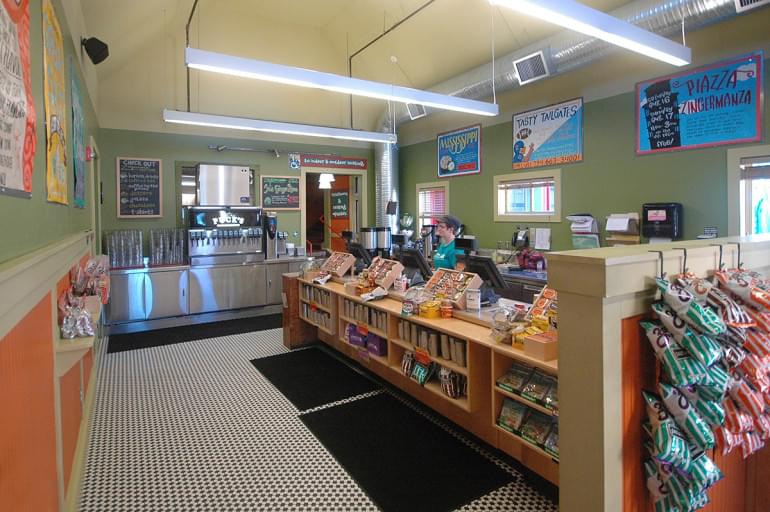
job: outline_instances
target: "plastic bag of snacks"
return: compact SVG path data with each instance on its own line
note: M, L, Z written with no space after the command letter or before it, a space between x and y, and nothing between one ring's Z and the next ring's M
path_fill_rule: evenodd
M722 356L722 350L720 345L710 337L706 335L696 333L691 329L687 328L680 344L687 349L690 354L707 367L712 365L718 361Z
M720 316L726 325L739 328L747 328L756 325L755 321L745 312L744 308L737 303L726 294L719 289L715 287L710 290L707 303L718 311Z
M707 381L707 371L704 365L692 357L682 348L676 342L670 334L661 325L651 322L639 322L645 331L658 359L660 360L667 375L672 382L677 385L695 384Z
M518 434L525 417L529 409L526 405L508 398L504 398L500 414L498 418L498 425L508 431L514 433Z
M770 417L766 414L762 415L754 418L755 431L763 441L770 439Z
M461 396L463 387L462 382L463 376L445 367L441 367L439 371L439 377L442 391L451 398L457 398Z
M654 456L659 460L682 470L686 470L690 463L691 459L690 451L682 433L674 420L658 397L651 393L643 391L648 416L652 429Z
M742 381L734 381L729 390L730 395L738 406L755 417L762 415L764 410L765 404L762 395L753 390L746 382Z
M722 472L706 454L703 450L695 448L691 450L692 460L688 470L692 487L696 490L697 494L705 491L723 478Z
M734 449L742 444L743 440L741 435L732 433L724 427L721 427L715 430L715 435L717 442L717 446L721 451L722 455L727 455Z
M522 390L521 395L536 403L543 403L548 390L555 384L556 380L551 376L539 370L535 370L527 383Z
M715 312L708 308L697 303L691 293L678 285L669 283L666 279L657 278L656 282L665 302L686 322L702 333L717 335L725 331L725 325Z
M770 360L770 336L755 330L751 330L746 332L746 340L742 347L744 348L756 356L767 361Z
M755 323L757 328L766 333L770 333L770 312L763 312L757 311L746 307L745 311L748 316L752 318Z
M402 360L401 365L402 373L407 377L411 376L412 369L414 364L414 353L410 351L405 351Z
M714 284L706 279L697 277L692 273L688 273L677 276L676 280L678 285L682 287L692 295L694 300L700 304L705 305L709 294L714 285Z
M558 426L558 421L554 418L550 432L547 437L545 441L544 446L545 451L557 459L559 458L559 448L558 441L559 437Z
M760 310L770 310L770 292L762 288L762 281L756 277L758 274L745 271L741 269L716 272L715 275L721 287L727 290L745 303Z
M707 423L713 427L721 426L724 422L725 418L725 410L719 402L707 400L702 398L699 393L696 386L681 386L679 390Z
M714 448L715 440L713 434L709 426L699 415L686 397L675 387L660 382L659 388L663 401L671 414L679 426L685 433L698 447L706 449Z
M764 444L760 438L756 433L751 433L747 432L741 434L743 441L741 445L743 459L747 458L752 454L764 447Z
M509 370L504 375L497 379L497 385L502 388L513 393L520 393L521 391L527 383L534 370L532 367L519 362L514 362Z
M684 335L687 325L676 313L673 309L664 302L660 301L652 304L652 308L667 331L673 336L676 341L680 341Z
M738 366L740 372L758 391L763 392L770 390L770 381L768 378L768 369L765 363L753 354L751 353L746 354L746 355Z
M541 446L544 445L546 439L550 431L552 421L551 417L540 412L532 410L526 418L521 428L521 436L525 439L533 443Z
M737 434L750 431L753 427L753 420L751 416L738 408L734 401L730 397L726 397L723 402L723 407L725 411L725 421L724 426L730 433Z
M723 369L721 365L715 364L707 369L705 377L699 384L698 389L699 395L706 400L721 402L728 391L731 380L729 373Z
M663 481L658 470L658 466L653 459L647 459L644 464L646 479L646 485L653 499L655 506L655 512L667 512L672 509L667 507L670 505L669 492L667 486Z

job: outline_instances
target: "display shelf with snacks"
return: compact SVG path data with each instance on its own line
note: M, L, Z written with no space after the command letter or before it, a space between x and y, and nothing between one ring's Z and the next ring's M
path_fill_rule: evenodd
M558 417L558 409L550 409L528 399L497 386L494 390L494 392L505 397L507 397L519 402L533 409L550 416L554 416Z
M391 342L399 345L408 350L421 350L427 353L431 360L460 374L468 376L467 359L467 341L419 325L404 319L396 319L396 328L397 336L390 338Z
M500 434L505 436L521 447L532 452L537 455L545 459L549 459L551 463L555 468L555 469L558 474L558 457L556 457L539 446L525 439L519 435L504 428L499 425L495 425L495 427L500 433Z
M78 337L70 339L65 339L61 337L60 333L57 333L57 341L55 345L57 375L62 376L93 347L97 340L100 339L100 322L102 310L102 305L99 297L95 296L90 296L85 298L85 307L91 315L94 331L94 336Z
M386 312L380 311L364 304L358 303L348 299L342 298L340 300L339 313L340 319L346 322L360 326L365 326L368 331L381 337L387 339L387 332L388 316Z
M404 268L402 264L398 261L387 259L380 257L375 257L367 270L368 274L375 284L382 287L387 290L392 286L394 281L401 276Z
M457 309L465 309L466 305L466 291L469 289L478 289L483 284L483 280L476 274L468 272L457 271L446 269L437 269L433 274L429 281L425 284L425 289L430 291L436 296L440 296L449 299Z
M330 256L325 260L321 266L321 271L329 273L337 277L341 277L346 274L355 262L355 256L351 254L343 252L332 252Z
M330 291L323 290L315 286L304 284L300 284L300 301L315 307L329 313L332 311L332 306L333 296Z

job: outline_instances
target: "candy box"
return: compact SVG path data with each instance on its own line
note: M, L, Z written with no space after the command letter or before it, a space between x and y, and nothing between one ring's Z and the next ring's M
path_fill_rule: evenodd
M380 356L387 356L387 341L379 336L372 333L369 333L366 338L366 346L369 352L375 355Z
M362 335L356 326L351 323L348 327L348 339L350 344L361 347L367 347L367 336Z
M557 358L558 354L558 336L556 330L551 330L542 333L529 335L524 338L524 353L542 361L549 361Z

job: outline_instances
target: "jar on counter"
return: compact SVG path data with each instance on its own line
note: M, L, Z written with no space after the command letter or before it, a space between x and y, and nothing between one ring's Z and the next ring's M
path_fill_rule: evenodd
M440 314L441 318L453 318L453 307L452 302L448 299L444 299L441 301Z

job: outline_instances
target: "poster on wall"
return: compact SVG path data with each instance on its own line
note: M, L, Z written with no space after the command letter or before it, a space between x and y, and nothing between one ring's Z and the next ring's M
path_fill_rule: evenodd
M71 92L72 116L73 123L72 144L73 165L74 173L74 206L78 208L85 208L85 191L86 187L85 174L86 170L85 151L85 138L83 112L81 90L77 76L74 61L71 57L70 60Z
M512 169L517 170L579 162L583 160L583 98L577 98L525 112L513 115L513 150Z
M162 217L162 164L161 159L117 157L117 185L116 195L117 193L118 218L157 218Z
M760 51L684 72L638 83L636 87L636 153L640 155L730 144L756 142L762 139L761 129L762 77L763 52Z
M32 191L32 178L36 145L36 117L31 85L30 68L30 30L29 1L3 1L0 5L0 51L3 57L0 61L0 193L19 197L30 198Z
M343 191L331 191L331 217L337 219L345 219L349 218L349 192L345 190Z
M449 177L481 173L481 124L437 134L437 167L438 177Z
M267 210L300 210L300 176L270 176L260 175L260 186L262 201L262 207Z
M66 141L67 126L66 97L66 74L61 30L50 0L43 0L43 49L44 71L44 94L45 98L47 155L47 201L68 204Z

